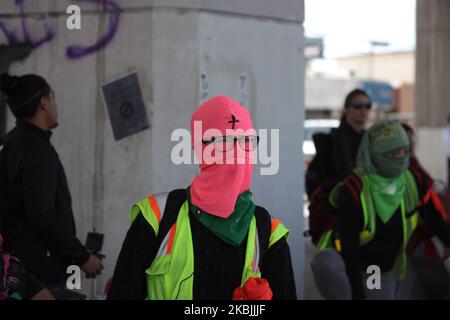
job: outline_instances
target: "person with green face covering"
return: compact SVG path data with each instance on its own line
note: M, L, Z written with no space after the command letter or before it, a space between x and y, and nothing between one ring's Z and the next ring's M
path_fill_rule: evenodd
M450 235L436 211L424 210L429 201L429 188L422 177L409 169L410 156L408 136L398 121L381 121L376 123L363 135L357 158L357 166L352 175L337 186L330 195L329 201L336 209L336 226L322 235L317 247L318 251L312 263L312 268L317 287L326 299L394 299L398 280L404 279L407 265L406 247L420 217L432 227L446 245L450 247Z

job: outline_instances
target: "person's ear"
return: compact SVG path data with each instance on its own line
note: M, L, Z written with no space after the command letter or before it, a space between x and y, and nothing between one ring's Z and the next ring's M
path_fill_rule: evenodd
M46 96L42 96L40 99L39 104L39 108L46 111L49 109L49 104L48 100Z

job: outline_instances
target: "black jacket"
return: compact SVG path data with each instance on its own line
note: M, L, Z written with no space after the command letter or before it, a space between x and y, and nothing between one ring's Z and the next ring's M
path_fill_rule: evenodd
M338 128L332 130L330 134L315 134L313 137L316 149L316 155L308 167L306 174L306 190L309 197L320 185L327 190L331 189L336 183L348 177L356 166L356 159L360 143L363 133L357 133L352 128L344 119Z
M73 264L82 265L89 259L89 253L76 237L75 224L71 204L71 198L64 170L56 151L50 143L51 132L43 130L29 123L19 121L16 126L7 136L4 148L1 152L0 161L1 183L0 230L4 236L4 248L13 255L19 258L28 270L43 282L52 283L60 283L65 281L67 266Z

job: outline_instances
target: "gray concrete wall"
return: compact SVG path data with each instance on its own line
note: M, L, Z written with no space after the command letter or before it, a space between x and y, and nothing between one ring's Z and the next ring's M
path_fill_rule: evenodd
M277 19L298 22L303 22L304 16L304 10L302 1L294 0L280 0L276 1L266 0L226 0L228 1L219 0L153 0L153 5L156 7L163 7L192 8L200 10L214 11L219 12L243 15L248 15L258 17L267 17L273 19Z
M444 0L417 0L417 25L416 72L416 122L419 127L441 127L447 125L447 118L450 114L450 77L450 1Z
M303 278L302 202L303 186L303 162L301 149L303 110L303 30L300 22L303 18L303 1L285 1L288 9L295 5L297 11L290 10L291 17L283 18L277 10L270 19L270 10L266 10L266 14L245 10L243 14L236 14L212 1L211 6L203 7L207 1L198 2L202 7L195 6L194 2L189 10L178 10L187 6L185 1L173 1L163 7L142 0L116 1L124 9L117 32L106 48L78 60L70 60L65 53L65 47L74 44L93 44L108 30L111 12L106 14L91 4L79 2L83 11L81 32L66 30L65 6L59 1L27 1L26 21L34 40L44 35L43 24L47 23L55 32L53 40L36 49L22 64L15 64L10 73L20 74L32 72L44 75L55 89L60 109L60 125L52 139L65 167L72 195L78 234L82 242L93 227L105 234L104 252L106 256L104 273L98 282L99 290L112 274L119 251L129 225L129 210L131 203L149 194L187 186L198 169L193 165L174 166L170 159L170 151L175 144L170 141L171 132L177 128L189 128L190 115L202 101L201 75L206 74L210 82L210 94L224 94L240 99L246 94L245 103L251 111L257 128L280 128L281 152L279 173L274 176L259 176L259 169L255 170L253 188L256 202L268 208L273 215L281 218L292 231L290 241L296 275L298 294L302 298ZM101 84L133 70L137 71L151 128L119 142L114 141L111 128L100 95ZM7 1L1 1L0 19L20 31L21 20L16 8ZM244 73L249 81L241 89L239 79ZM0 43L8 41L0 32ZM88 282L84 281L84 292L89 289ZM9 115L9 129L13 124L13 118Z
M450 59L450 2L446 0L417 0L417 37L416 60L416 77L415 100L416 122L418 129L418 140L417 153L424 166L436 179L447 180L447 166L445 150L443 143L443 126L447 125L447 118L450 114Z
M424 167L434 179L441 180L447 183L447 158L444 146L444 130L441 128L418 128L416 131L416 151L418 159Z
M304 19L304 8L303 1L293 0L279 0L275 2L270 0L229 0L225 1L221 0L134 0L132 1L124 0L111 1L118 4L122 7L129 9L162 8L193 9L199 11L210 11L258 17L263 17L302 23ZM60 13L65 11L68 5L73 4L80 5L88 10L94 10L95 4L84 5L82 1L78 0L67 1L55 0L41 0L37 1L31 0L25 0L28 13L39 14ZM14 1L4 0L2 2L0 14L9 14L16 15L18 11Z

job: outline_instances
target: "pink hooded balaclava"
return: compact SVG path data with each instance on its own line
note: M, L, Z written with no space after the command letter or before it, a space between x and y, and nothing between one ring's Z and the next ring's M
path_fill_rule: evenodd
M210 99L200 106L192 115L191 122L192 143L197 158L200 162L200 173L192 180L190 191L191 200L193 204L209 214L226 219L233 213L235 204L239 194L250 189L253 167L254 151L242 151L236 142L232 151L228 152L222 152L215 150L213 144L209 145L202 144L202 139L207 139L213 137L234 135L238 136L247 135L256 135L252 122L249 111L237 102L225 96L218 96ZM220 158L222 161L211 161L212 158L216 159Z

